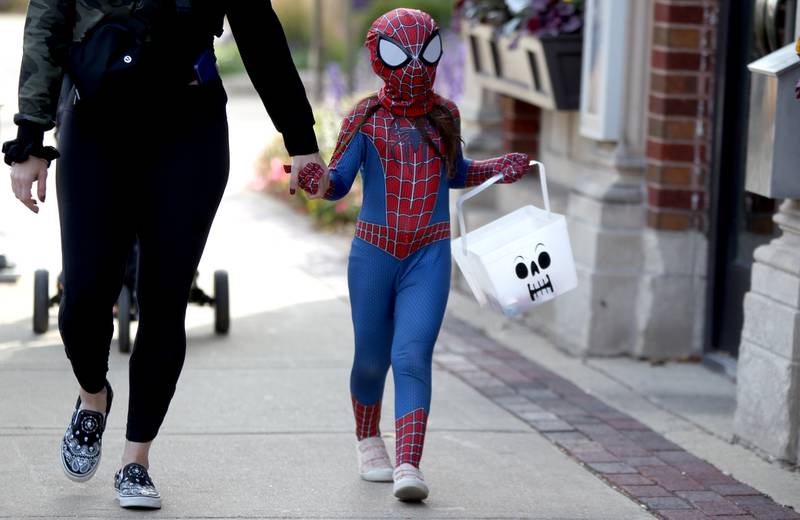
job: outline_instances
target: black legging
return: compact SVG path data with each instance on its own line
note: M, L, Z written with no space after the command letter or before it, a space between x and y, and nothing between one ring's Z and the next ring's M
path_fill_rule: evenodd
M228 134L225 107L227 98L220 82L208 85L182 87L162 93L158 100L120 100L120 106L134 102L115 119L74 102L74 93L61 106L58 143L62 156L58 163L57 180L63 259L64 289L58 322L66 351L80 385L91 394L104 389L113 327L112 308L120 292L127 258L136 237L140 248L138 299L140 314L135 347L130 360L130 393L127 429L127 440L146 443L156 437L172 398L185 357L186 343L184 322L189 290L226 183L229 170Z

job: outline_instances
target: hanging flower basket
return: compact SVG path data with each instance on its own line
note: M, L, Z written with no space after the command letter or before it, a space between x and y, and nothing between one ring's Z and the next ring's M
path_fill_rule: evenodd
M543 35L521 34L499 35L493 26L481 23L468 26L464 32L467 41L469 61L476 81L484 88L519 99L549 110L575 110L579 108L582 54L582 34Z

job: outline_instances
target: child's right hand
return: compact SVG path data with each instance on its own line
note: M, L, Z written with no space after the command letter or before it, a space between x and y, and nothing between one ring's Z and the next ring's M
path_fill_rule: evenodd
M322 169L322 173L319 178L320 191L309 193L309 197L313 199L317 198L321 198L325 195L329 182L328 170L321 158L319 152L309 154L291 156L291 165L284 165L284 170L291 175L289 186L290 195L294 195L299 184L299 175L309 164L315 164Z
M298 186L311 196L317 194L320 188L320 180L324 173L324 168L320 165L316 163L307 163L298 174Z

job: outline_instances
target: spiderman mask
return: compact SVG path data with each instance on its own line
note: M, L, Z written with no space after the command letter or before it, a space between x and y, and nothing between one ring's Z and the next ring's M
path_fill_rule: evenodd
M435 101L433 89L437 66L442 55L442 44L438 26L430 15L418 10L399 8L382 15L374 22L367 35L366 46L369 51L374 72L385 82L378 96L382 105L394 115L410 117L420 116L430 111Z

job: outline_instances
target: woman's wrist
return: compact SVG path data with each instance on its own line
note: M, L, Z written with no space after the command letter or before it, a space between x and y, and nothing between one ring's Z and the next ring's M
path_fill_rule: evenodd
M290 156L308 155L316 153L319 151L313 126L305 128L297 128L289 130L284 130L282 134L285 146Z
M11 141L5 142L2 147L2 152L4 155L4 162L10 166L16 163L21 163L27 160L31 156L40 158L48 161L48 165L60 156L59 152L53 147L49 146L43 146L44 129L38 125L31 123L24 122L19 124L18 129L17 138Z

